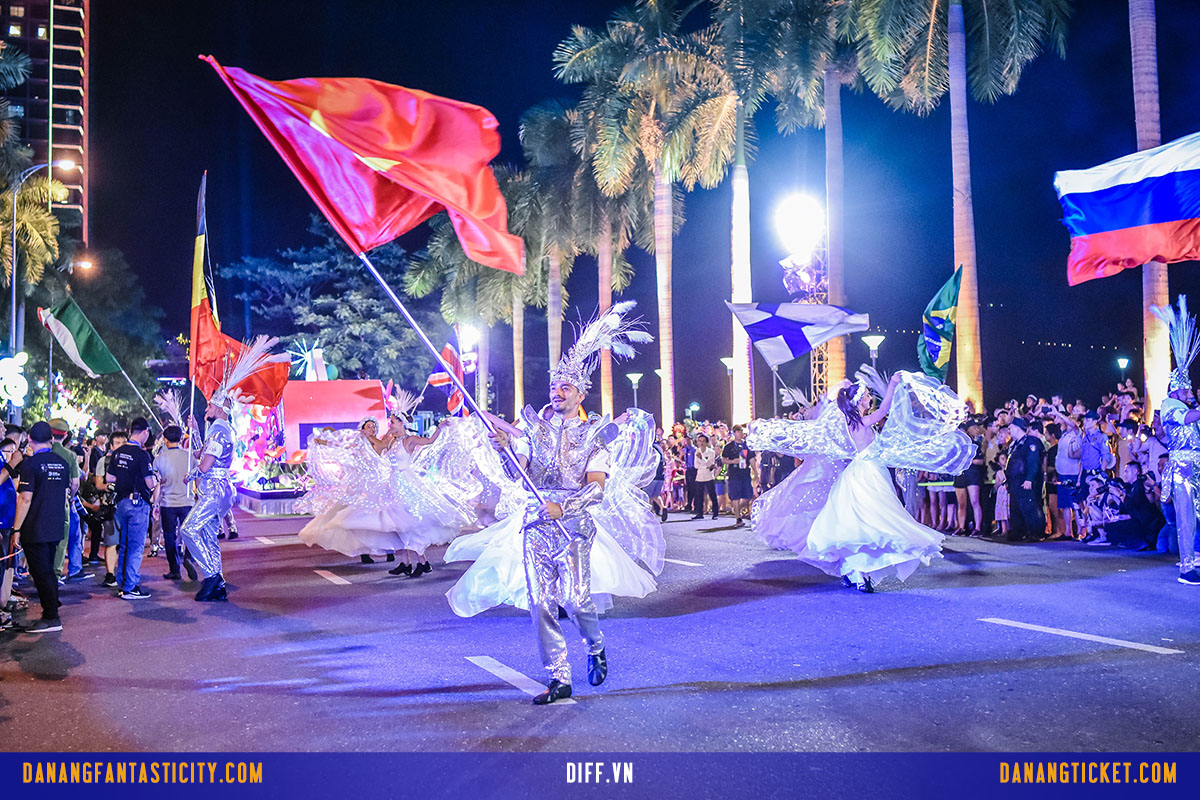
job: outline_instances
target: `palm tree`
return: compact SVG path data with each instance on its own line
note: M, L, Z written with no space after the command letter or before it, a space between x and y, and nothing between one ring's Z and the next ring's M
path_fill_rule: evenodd
M731 212L731 302L748 302L753 301L750 258L750 207L747 151L753 148L752 119L764 100L770 83L776 54L771 47L770 35L775 25L771 17L779 0L714 0L714 16L719 26L722 61L734 88L734 147ZM732 323L733 390L731 422L749 422L754 414L750 342L745 330L735 319Z
M547 321L549 358L551 366L557 363L562 351L562 323L565 292L564 283L569 276L577 251L572 205L573 188L579 160L572 146L569 107L563 101L549 100L532 107L521 116L520 139L526 159L530 165L533 182L539 195L539 221L545 246L545 256L547 271ZM532 260L527 251L527 265Z
M975 99L990 102L1015 91L1024 67L1049 43L1063 57L1071 0L1030 0L1008 4L974 0L942 0L861 0L861 19L873 59L861 66L868 83L894 105L927 114L947 92L950 96L954 223L954 264L962 273L957 319L957 369L959 394L981 408L983 389L978 311L979 306L966 99L968 84Z
M26 288L39 283L46 267L51 266L59 257L59 221L49 209L50 202L66 202L66 187L54 180L39 176L27 180L21 187L16 200L16 235L18 254L23 257L24 267L23 281ZM9 191L0 194L0 229L4 230L0 247L0 262L2 260L6 286L11 280L13 257L11 239L13 212L13 194Z
M1129 22L1131 37L1135 123L1138 149L1143 150L1159 146L1161 141L1157 63L1155 0L1129 0ZM1149 309L1153 306L1164 307L1170 303L1167 266L1159 262L1151 262L1142 266L1143 340L1145 387L1148 402L1160 400L1165 394L1170 368L1170 351L1166 332Z
M672 240L675 228L675 183L710 188L720 183L732 158L735 96L727 74L713 57L717 45L715 26L684 34L683 21L701 0L682 5L676 0L641 0L614 13L603 33L579 26L555 50L556 76L568 83L586 83L584 104L597 115L598 134L592 169L601 191L613 197L629 189L641 165L650 172L654 182L654 252L656 263L659 347L662 388L660 424L669 428L675 422L672 265Z
M439 213L430 219L431 233L425 249L410 261L404 277L404 291L412 297L424 297L441 288L441 314L450 325L473 325L479 333L475 399L481 409L487 410L490 367L489 330L499 320L513 326L514 394L518 413L523 404L524 384L524 315L526 305L545 305L545 275L540 266L545 248L537 222L539 210L536 188L528 174L505 166L498 166L495 173L508 210L507 222L509 231L523 237L530 267L524 276L490 268L471 260L464 251L446 213Z

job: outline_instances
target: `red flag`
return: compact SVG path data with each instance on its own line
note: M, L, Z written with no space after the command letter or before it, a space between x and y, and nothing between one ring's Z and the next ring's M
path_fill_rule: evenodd
M189 364L189 378L206 399L210 398L224 375L226 365L237 359L246 347L243 343L222 333L219 321L209 295L204 270L206 227L205 198L206 172L200 187L197 209L197 232L194 247ZM273 407L281 402L284 387L289 377L290 361L287 354L281 354L277 360L240 383L237 388L256 404Z
M359 254L394 239L445 208L466 254L480 264L520 274L524 272L523 241L507 231L507 209L489 162L498 154L500 143L495 116L482 107L371 80L355 78L312 78L270 82L237 68L223 68L212 56L204 56L262 131L342 238Z

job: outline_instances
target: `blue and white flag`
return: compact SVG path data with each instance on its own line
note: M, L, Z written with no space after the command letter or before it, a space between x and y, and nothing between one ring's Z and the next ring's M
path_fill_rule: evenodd
M726 301L727 305L741 324L766 362L773 368L800 357L826 341L845 334L869 330L869 314L855 312L838 306L802 303L733 303Z

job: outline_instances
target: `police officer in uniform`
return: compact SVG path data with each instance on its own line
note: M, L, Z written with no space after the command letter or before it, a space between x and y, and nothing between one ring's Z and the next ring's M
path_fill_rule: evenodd
M1045 519L1042 499L1043 495L1045 449L1041 439L1028 432L1029 424L1023 417L1016 417L1010 424L1010 430L1014 435L1008 462L1007 474L1013 505L1010 511L1011 529L1008 537L1008 541L1039 540L1045 533Z

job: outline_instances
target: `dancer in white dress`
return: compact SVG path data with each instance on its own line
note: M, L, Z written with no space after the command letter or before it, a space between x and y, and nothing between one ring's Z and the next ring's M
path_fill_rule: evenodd
M316 515L299 533L303 543L352 556L389 554L406 550L423 559L424 550L432 544L448 542L471 522L435 485L412 464L411 450L431 440L403 441L408 409L393 419L388 436L379 441L386 447L380 455L369 438L360 431L320 431L310 439L308 464L315 486L296 504L299 511Z
M801 559L869 593L877 580L890 575L905 580L917 567L940 555L943 535L915 521L896 497L887 467L924 469L955 474L965 470L971 461L972 442L956 428L967 413L964 405L948 388L923 375L899 371L888 385L879 408L872 413L865 383L843 385L835 402L826 405L815 420L764 420L751 427L750 447L806 458L794 475L762 499L754 521L768 542L793 549ZM877 436L873 428L886 418L887 422Z

